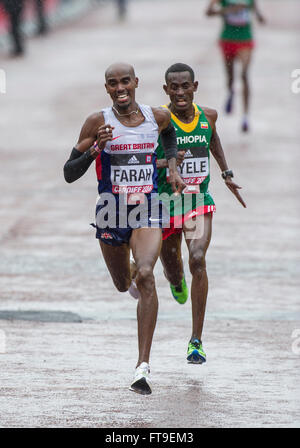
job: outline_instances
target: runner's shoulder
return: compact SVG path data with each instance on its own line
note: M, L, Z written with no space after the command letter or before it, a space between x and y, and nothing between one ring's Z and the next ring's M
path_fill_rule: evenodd
M104 118L102 112L98 112L92 114L88 116L83 125L81 129L80 135L79 137L78 144L80 144L84 142L83 146L85 151L85 146L89 147L91 143L90 139L91 140L95 139L97 135L99 127L104 124Z
M217 110L208 107L202 106L200 106L204 113L206 117L209 121L211 124L215 124L218 118L218 114Z
M105 123L104 118L102 111L98 112L95 112L89 115L86 120L84 126L86 126L90 128L97 128Z
M171 118L171 114L170 112L167 108L160 106L156 107L152 107L152 111L157 122L157 123L160 127L163 126L164 123L169 123L169 122Z

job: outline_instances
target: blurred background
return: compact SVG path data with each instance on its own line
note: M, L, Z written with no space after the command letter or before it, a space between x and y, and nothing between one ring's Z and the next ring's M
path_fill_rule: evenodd
M128 0L36 0L0 0L0 44L3 48L7 46L7 40L6 36L8 31L12 28L18 33L23 33L25 37L36 35L45 35L49 30L54 28L59 25L78 18L83 14L96 8L105 3L115 3L119 19L124 19L126 12L126 5ZM19 39L24 43L24 36ZM25 50L23 44L21 49Z

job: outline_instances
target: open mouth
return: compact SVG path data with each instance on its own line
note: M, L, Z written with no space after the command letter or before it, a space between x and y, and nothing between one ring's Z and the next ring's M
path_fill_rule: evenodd
M120 105L121 104L125 103L129 101L129 95L127 93L123 93L125 94L117 95L117 101Z
M188 103L187 102L184 98L177 98L176 101L176 105L179 107L183 107L187 106Z

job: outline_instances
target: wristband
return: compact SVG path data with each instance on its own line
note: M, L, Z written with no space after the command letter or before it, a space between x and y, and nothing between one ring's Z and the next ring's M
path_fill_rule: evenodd
M224 180L228 177L229 177L233 178L234 176L232 170L226 170L224 171L223 171L221 175Z
M101 150L98 146L98 142L96 141L95 140L93 147L93 148L96 152L100 154L101 152Z

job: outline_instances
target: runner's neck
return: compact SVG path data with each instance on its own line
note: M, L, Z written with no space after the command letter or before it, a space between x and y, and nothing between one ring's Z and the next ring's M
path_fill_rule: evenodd
M180 111L176 110L174 106L171 103L168 107L171 112L181 121L184 123L190 123L194 120L195 116L195 109L193 103L188 109L184 111Z
M130 127L136 127L140 125L145 119L137 103L134 103L127 108L122 111L119 111L115 105L112 106L112 110L115 116L118 121L125 126Z

